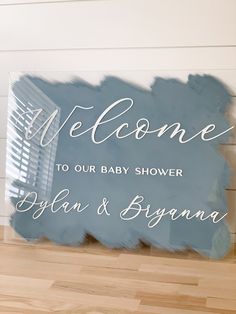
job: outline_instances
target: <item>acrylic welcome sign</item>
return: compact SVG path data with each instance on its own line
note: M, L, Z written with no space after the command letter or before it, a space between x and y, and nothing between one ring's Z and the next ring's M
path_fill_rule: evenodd
M224 85L213 77L205 75L190 75L185 82L172 78L153 77L148 86L143 86L121 75L108 76L101 74L96 83L82 76L73 78L67 73L62 77L58 74L12 74L9 95L9 107L7 173L9 180L7 188L8 203L11 210L9 220L12 227L21 237L31 241L45 237L56 243L72 245L79 245L84 242L86 235L90 234L106 246L113 248L123 247L134 248L142 241L156 247L174 251L189 248L216 259L222 257L230 250L230 234L227 222L228 210L225 195L229 172L227 163L219 152L219 144L225 143L234 126L230 125L224 117L231 100L229 93Z

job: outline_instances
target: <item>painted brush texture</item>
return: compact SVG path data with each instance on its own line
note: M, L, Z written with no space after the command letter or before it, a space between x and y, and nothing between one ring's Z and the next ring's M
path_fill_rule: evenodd
M113 248L121 247L135 248L141 240L154 246L171 250L182 250L189 247L212 258L222 258L230 249L230 239L228 227L225 220L215 224L208 220L203 221L181 219L173 221L166 216L155 228L149 229L144 214L131 221L121 221L119 214L121 209L126 208L136 194L145 196L145 204L151 204L151 208L171 208L196 210L202 209L209 213L215 210L226 212L227 208L224 189L227 185L229 174L227 163L218 151L219 144L227 140L228 133L207 143L197 138L187 144L182 144L166 135L159 138L150 135L138 141L131 137L120 140L112 137L100 145L94 145L87 134L78 138L68 137L68 127L66 126L59 135L56 150L55 163L66 163L72 168L76 163L99 166L104 165L110 166L117 165L133 168L138 167L183 168L183 177L138 176L133 173L127 175L75 173L75 171L61 172L54 170L51 194L51 200L61 189L70 189L70 194L66 200L72 204L78 201L90 203L90 209L82 213L72 212L65 214L62 210L57 213L46 212L37 220L32 220L32 210L24 213L15 212L11 217L11 224L22 237L33 240L45 237L59 244L78 245L84 242L86 234L90 234L106 246ZM60 118L62 123L75 105L94 106L94 110L82 112L71 117L70 126L78 120L85 121L86 126L90 126L108 105L120 98L129 97L134 100L134 106L127 114L114 121L113 127L128 122L132 129L139 118L146 117L154 128L166 123L170 124L179 121L189 134L193 134L210 123L214 123L219 132L230 127L224 116L231 99L229 93L222 83L209 76L190 75L186 84L175 79L164 79L157 76L149 91L115 77L106 77L98 87L76 79L69 82L50 82L36 76L27 76L27 79L60 108ZM21 100L24 91L24 102L32 102L30 91L25 89L24 77L12 84L12 92ZM104 196L110 200L109 207L110 216L96 214L95 210ZM11 185L24 189L24 185L16 179ZM99 136L105 136L109 131L109 125L105 130L101 128ZM11 197L12 203L16 204L19 198ZM41 164L39 172L44 168ZM32 186L32 192L36 187Z

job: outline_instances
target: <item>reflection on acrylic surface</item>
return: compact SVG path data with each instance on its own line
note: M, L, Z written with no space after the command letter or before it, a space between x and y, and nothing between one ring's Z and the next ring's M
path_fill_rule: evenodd
M205 255L215 258L223 257L230 249L230 236L225 217L227 210L224 190L228 180L228 168L226 162L218 152L219 143L226 142L230 127L224 117L225 112L231 100L228 92L221 83L210 76L190 76L186 84L177 80L156 78L149 91L115 77L106 77L99 86L94 86L79 80L67 82L51 82L36 76L22 76L12 83L9 99L10 116L8 130L8 143L7 172L13 179L8 194L16 210L11 216L10 222L14 229L23 237L30 240L46 237L57 243L72 245L78 245L83 242L86 234L91 234L106 246L134 248L141 240L155 246L172 250L180 250L189 247ZM203 140L204 127L215 123L216 129L204 135L212 140ZM173 134L177 121L186 132L181 141L180 131ZM202 215L195 215L199 210L203 211Z

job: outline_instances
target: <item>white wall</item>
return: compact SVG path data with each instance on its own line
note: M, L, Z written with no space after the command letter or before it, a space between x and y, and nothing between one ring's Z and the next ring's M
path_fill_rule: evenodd
M231 90L232 95L236 96L236 0L96 0L92 1L58 0L0 0L0 172L0 208L4 207L5 152L8 75L10 71L61 71L65 70L78 72L89 70L149 70L158 75L175 76L185 80L188 73L206 73L214 75L224 81ZM236 137L233 137L230 145L224 147L225 152L236 170ZM228 191L231 213L236 212L236 175ZM0 222L3 222L3 216L0 216ZM236 112L233 119L236 123Z

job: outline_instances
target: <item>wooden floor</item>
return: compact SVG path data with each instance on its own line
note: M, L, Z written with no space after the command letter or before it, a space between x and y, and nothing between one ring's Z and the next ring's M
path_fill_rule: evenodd
M161 252L144 246L136 251L114 250L107 249L96 242L92 241L78 248L71 248L53 245L47 242L35 245L19 243L13 244L0 243L0 313L54 313L109 314L146 314L150 313L159 314L183 314L236 313L236 260L232 254L223 261L209 261L193 253L174 254Z

